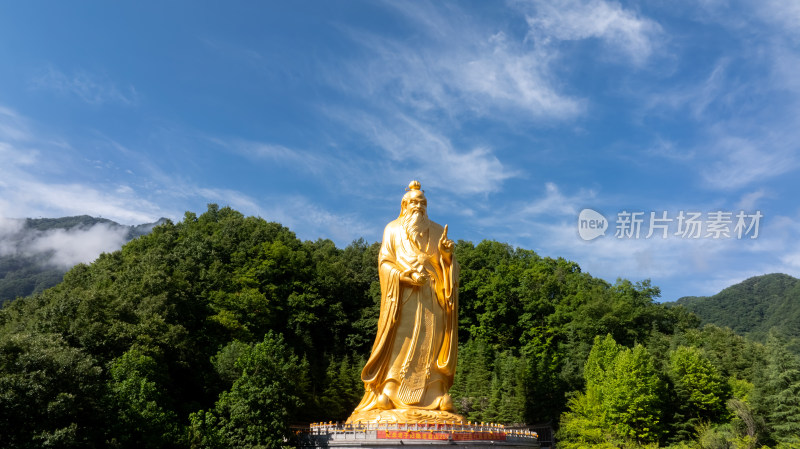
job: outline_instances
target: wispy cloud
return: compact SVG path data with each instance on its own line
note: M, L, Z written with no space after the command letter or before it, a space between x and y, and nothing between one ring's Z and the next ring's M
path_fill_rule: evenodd
M674 142L670 140L657 136L653 145L645 150L648 155L664 158L677 161L688 161L692 159L697 155L694 149L684 149Z
M540 45L547 45L551 40L571 41L595 38L603 41L608 51L624 57L637 65L644 64L652 54L659 40L663 36L661 27L655 21L639 15L635 11L623 8L619 3L600 0L533 0L512 2L526 13L526 18L530 29L528 37Z
M428 3L392 3L391 7L404 16L422 37L409 40L390 39L351 29L346 31L367 51L366 58L348 61L349 69L345 74L328 75L334 85L353 92L365 94L375 100L391 101L419 112L442 112L451 117L475 116L484 117L499 114L505 119L516 121L569 119L582 114L585 108L584 101L561 91L557 76L553 72L552 62L558 55L556 50L531 43L498 25L487 25L467 16L454 5L438 6Z
M719 117L718 112L729 113L732 105L742 102L751 92L747 85L738 85L731 81L729 70L731 63L731 57L722 57L716 61L708 74L693 82L685 82L677 86L670 88L659 87L659 91L647 94L635 93L645 99L643 109L647 114L661 113L667 116L673 114L677 110L687 110L695 120L702 120Z
M765 0L757 3L754 9L754 15L771 24L775 24L781 26L785 32L796 37L800 35L800 30L797 25L800 21L800 3L794 1L776 0Z
M292 149L280 144L235 139L228 141L218 138L211 138L210 140L234 153L252 160L265 160L283 163L296 169L304 170L316 174L341 172L343 163L334 155L316 153L311 151L296 149Z
M264 206L259 209L258 215L267 220L278 222L294 231L302 239L330 238L338 245L344 246L361 237L380 235L379 223L374 224L355 214L347 214L335 213L302 195L272 195L263 199Z
M797 154L798 144L796 139L800 137L800 132L791 132L792 136L759 135L744 137L718 135L711 148L717 156L716 160L700 169L705 179L710 186L719 189L737 189L793 171L800 167L800 159Z
M74 96L91 105L118 104L129 106L135 105L138 101L138 95L136 90L133 86L119 87L105 76L91 73L85 70L77 70L69 74L63 72L52 67L47 67L39 74L31 79L30 86L35 89L52 91L62 95Z
M377 235L377 231L354 215L339 214L301 195L273 193L257 198L237 190L200 182L184 176L175 176L157 164L157 160L142 155L137 151L104 136L96 143L122 155L127 163L125 170L141 172L124 183L122 179L98 181L87 179L65 180L76 167L70 157L61 157L64 143L38 132L36 124L7 108L0 107L0 224L0 251L8 249L6 235L18 231L20 221L5 217L53 217L85 214L107 218L123 224L139 224L154 221L163 216L179 219L183 211L193 209L200 213L208 202L230 207L248 215L257 215L289 226L302 238L330 237L341 245L366 235ZM11 248L29 254L54 251L53 260L65 265L94 260L100 252L118 248L122 238L116 228L95 227L90 230L81 229L37 235L22 247ZM316 154L279 145L237 139L226 141L199 134L197 141L225 147L227 151L256 160L280 161L304 170L332 172L347 169L346 164L335 156ZM357 160L358 166L340 175L345 178L369 166L369 159ZM101 171L109 171L106 163L102 163ZM83 161L93 167L96 161Z
M800 241L800 228L796 227L797 218L770 216L761 218L758 239L716 239L710 238L688 239L673 234L677 225L673 222L667 238L661 238L660 230L648 239L649 215L647 209L639 238L615 238L617 218L605 199L593 190L574 190L548 181L540 192L525 202L513 202L484 208L476 213L475 224L492 232L490 237L522 247L536 250L541 256L562 257L576 261L584 271L612 282L619 277L635 280L652 279L655 285L668 285L663 300L674 300L681 296L714 294L723 288L752 276L775 272L784 272L796 276L800 275L800 246L786 243ZM605 236L589 241L582 240L577 231L578 211L587 207L604 213L610 224ZM746 209L756 205L765 192L758 190L745 195L737 205L699 207L698 210L728 210L734 207ZM673 219L678 212L667 205L658 210L669 210L668 216Z
M765 190L766 189L762 188L755 191L744 194L738 203L737 203L736 207L741 210L748 211L754 211L757 207L758 202L767 195Z
M595 197L595 192L591 191L581 191L571 196L564 195L555 183L548 181L545 185L545 196L538 198L519 208L521 214L528 217L536 217L541 215L558 216L564 216L577 217L579 211L579 207L584 206Z
M787 53L786 36L778 33L774 38L754 47L748 41L732 44L736 52L719 56L703 77L698 77L696 82L684 82L674 87L647 93L639 92L634 94L646 99L642 115L674 120L675 114L686 113L698 130L697 135L687 147L675 152L675 142L667 142L651 154L686 163L690 168L698 172L707 187L716 190L738 190L800 169L800 122L794 112L800 104L800 87L796 74L800 67L800 59L791 51ZM751 23L749 32L765 32Z
M8 217L43 216L55 217L87 214L107 218L124 223L142 223L156 220L163 212L159 206L145 199L136 196L135 192L125 189L103 190L87 185L50 183L23 175L15 175L10 182L0 186L3 193L3 200L0 200L0 214Z
M589 3L566 2L561 9L565 15L543 3L514 3L510 13L529 27L521 31L505 22L492 22L468 15L455 4L425 3L388 3L384 4L405 19L413 34L402 39L375 35L358 29L342 28L362 50L360 55L336 64L346 70L320 70L328 83L364 100L361 106L328 114L376 144L394 164L381 171L394 178L421 177L429 185L462 195L485 194L501 190L506 180L525 175L501 159L491 144L454 138L470 120L482 120L512 128L521 123L549 124L574 119L584 114L587 108L587 100L570 93L559 77L558 63L563 53L557 41L599 39L625 56L621 63L643 64L653 52L660 29L658 25L614 3L594 1ZM295 158L299 153L269 145L260 152L270 158ZM570 30L564 30L560 21L576 21Z
M131 224L154 221L162 215L160 207L139 195L123 182L94 184L67 180L77 170L76 163L64 149L66 144L58 139L53 139L37 131L36 126L9 108L0 108L0 216L11 217L61 216L86 214L105 217L119 222Z
M400 114L384 120L365 115L348 117L347 123L383 150L393 164L384 167L383 173L391 173L393 178L402 179L419 178L428 185L461 195L483 194L499 190L504 180L519 175L515 170L504 166L489 148L477 147L466 150L457 149L449 139L433 128L407 116ZM386 176L376 172L375 176Z
M24 142L31 139L31 133L25 119L14 111L6 107L0 106L0 143L7 142Z

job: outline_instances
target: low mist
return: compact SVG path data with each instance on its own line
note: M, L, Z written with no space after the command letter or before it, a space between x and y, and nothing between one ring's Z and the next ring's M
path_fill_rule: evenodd
M101 223L90 226L79 226L69 229L52 229L44 231L25 228L25 220L17 219L9 219L0 217L0 256L26 256L38 259L47 265L57 267L68 268L79 263L92 263L102 252L110 252L120 249L127 239L129 228L115 224Z

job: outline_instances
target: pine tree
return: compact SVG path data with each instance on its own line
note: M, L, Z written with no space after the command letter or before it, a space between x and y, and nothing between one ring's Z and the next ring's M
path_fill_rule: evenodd
M761 373L760 379L756 382L755 401L759 412L765 416L770 433L770 437L778 443L800 443L800 359L786 349L785 342L772 333L767 339L766 348L766 364Z
M470 421L484 421L488 419L491 393L492 370L490 364L491 360L489 347L484 341L477 339L468 341L459 348L459 360L454 383L450 391L456 410Z
M509 351L503 351L496 354L492 376L490 408L491 415L486 418L492 421L509 424L518 423L524 423L526 391L525 384L525 360L515 356Z

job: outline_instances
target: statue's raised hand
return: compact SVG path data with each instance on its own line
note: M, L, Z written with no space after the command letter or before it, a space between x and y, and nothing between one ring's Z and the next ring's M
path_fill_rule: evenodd
M454 242L447 238L448 226L449 225L445 225L443 232L439 240L438 245L439 252L446 255L450 255L452 253L454 246Z

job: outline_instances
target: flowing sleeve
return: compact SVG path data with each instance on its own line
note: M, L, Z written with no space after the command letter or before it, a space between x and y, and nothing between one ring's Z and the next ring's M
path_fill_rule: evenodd
M396 322L400 299L400 271L397 266L394 244L394 234L391 224L386 227L379 257L379 274L381 290L381 302L377 333L370 356L362 372L361 376L367 390L373 390L379 387L385 376L388 369L391 345L396 329Z

